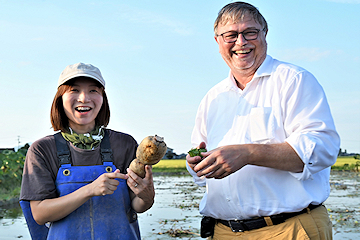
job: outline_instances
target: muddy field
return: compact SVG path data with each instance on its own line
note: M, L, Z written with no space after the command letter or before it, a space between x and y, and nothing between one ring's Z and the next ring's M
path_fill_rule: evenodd
M143 238L147 240L160 239L169 239L170 236L180 239L203 239L199 237L199 230L201 217L198 212L198 205L204 190L193 183L191 177L181 177L168 179L168 177L154 177L156 188L156 202L153 208L146 213L139 216ZM360 200L359 196L360 180L360 173L348 172L332 172L330 181L331 187L331 194L325 204L328 209L333 225L334 240L347 239L360 239Z
M201 217L198 212L198 205L205 189L199 187L192 182L192 178L188 175L179 177L159 176L155 176L154 181L156 192L155 204L147 213L139 214L139 221L141 233L144 240L183 239L201 239L199 233L200 221ZM329 211L330 216L333 223L333 232L335 240L346 239L360 239L360 200L359 196L360 178L360 173L348 172L332 172L330 183L331 185L331 194L325 204ZM0 220L0 239L30 239L24 219L19 208L16 207L8 209L2 210L3 216Z
M331 187L331 191L330 196L325 203L326 207L328 208L329 214L333 224L333 229L334 239L360 239L360 173L348 172L339 172L335 173L332 173L330 181Z

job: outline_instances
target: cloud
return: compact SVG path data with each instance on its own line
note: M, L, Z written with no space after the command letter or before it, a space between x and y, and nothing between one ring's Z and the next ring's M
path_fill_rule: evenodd
M139 23L146 25L158 27L162 28L168 31L171 31L183 36L187 36L192 34L191 27L187 26L181 22L176 20L171 19L161 14L142 9L123 8L121 12L121 16L127 20L132 22Z
M299 60L304 60L312 62L318 61L329 56L331 52L330 50L321 50L318 48L299 48L295 49L287 49L281 50L282 57L288 61Z

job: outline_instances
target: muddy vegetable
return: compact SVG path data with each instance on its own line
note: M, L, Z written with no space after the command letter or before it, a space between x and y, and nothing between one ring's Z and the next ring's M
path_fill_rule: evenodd
M155 135L156 136L149 136L143 139L139 146L138 147L136 153L136 157L131 163L129 167L132 170L139 176L143 178L145 177L145 165L154 165L158 163L164 156L166 152L167 148L166 143L165 143L163 138L159 136Z
M193 157L198 156L203 157L201 154L201 152L207 152L207 150L205 149L196 149L194 148L192 149L187 153L191 156L189 157Z

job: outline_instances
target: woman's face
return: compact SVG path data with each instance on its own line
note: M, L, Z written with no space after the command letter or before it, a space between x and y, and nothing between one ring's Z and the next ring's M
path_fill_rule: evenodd
M97 86L96 81L89 78L84 77L76 79L71 87L62 95L63 107L66 115L69 121L69 125L76 133L80 134L87 133L91 131L95 128L95 120L101 108L103 101L102 89Z

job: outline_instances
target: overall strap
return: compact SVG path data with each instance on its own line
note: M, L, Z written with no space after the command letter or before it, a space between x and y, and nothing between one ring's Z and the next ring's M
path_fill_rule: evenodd
M106 162L113 162L113 156L111 147L110 143L109 134L107 129L104 130L105 133L103 138L100 144L100 148L102 161L103 163Z
M71 164L71 160L70 151L66 141L63 137L59 131L58 133L54 134L56 145L57 151L57 155L60 165L67 164ZM111 147L110 143L109 134L107 130L105 130L104 138L102 140L100 144L100 150L101 154L102 162L113 162L113 156Z
M57 132L59 133L54 134L57 151L57 155L60 165L67 164L71 164L71 160L70 151L66 141L61 134L61 132Z

